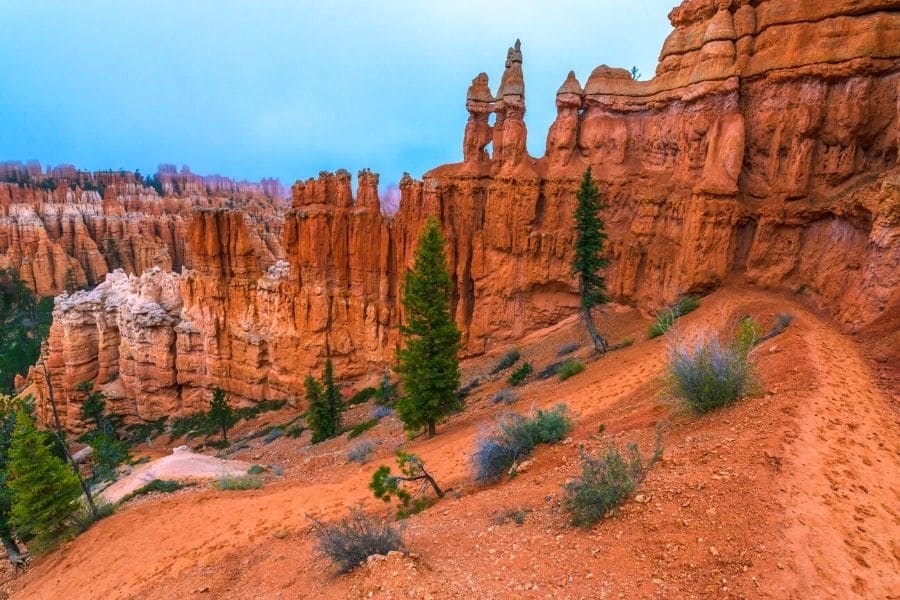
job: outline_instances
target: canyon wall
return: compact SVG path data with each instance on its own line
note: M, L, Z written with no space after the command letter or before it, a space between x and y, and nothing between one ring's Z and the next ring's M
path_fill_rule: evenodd
M864 0L812 3L783 0L688 0L669 14L674 30L664 44L655 78L635 82L627 71L600 66L582 83L570 72L557 93L558 116L547 136L545 157L528 156L522 45L511 46L496 95L484 73L474 78L465 102L470 116L463 133L463 162L434 168L419 181L403 177L399 212L389 217L381 213L375 173L361 171L355 200L346 170L294 184L291 209L284 214L280 261L250 215L220 207L197 207L179 239L186 240L182 273L168 273L164 263L140 276L117 274L91 291L58 297L46 361L68 426L78 428L76 383L91 379L130 419L151 419L204 407L211 387L220 386L241 401L299 397L305 374L319 371L324 357L331 354L343 378L371 378L390 365L398 340L400 281L410 263L423 220L434 214L442 224L455 286L452 307L464 334L464 353L476 354L577 311L578 300L571 271L573 195L587 166L601 183L610 242L609 290L616 301L656 309L681 294L709 291L734 276L763 286L793 291L853 330L900 306L896 276L900 262L900 171L898 167L898 112L900 108L900 1ZM44 382L34 369L30 377L40 410L46 411Z
M95 286L103 280L108 272L117 269L139 274L152 267L178 271L191 265L187 233L193 208L224 206L238 208L247 214L255 233L263 242L269 264L285 256L280 244L285 202L274 193L281 191L276 179L258 183L238 182L216 176L203 177L192 174L185 168L178 180L162 166L156 177L164 195L160 195L137 174L124 171L85 172L67 164L50 168L44 173L38 163L0 162L0 268L15 268L25 283L40 296L56 295L63 291Z

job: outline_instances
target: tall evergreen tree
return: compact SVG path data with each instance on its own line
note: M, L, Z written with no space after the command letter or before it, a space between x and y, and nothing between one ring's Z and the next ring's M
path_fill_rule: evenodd
M82 493L79 481L74 472L51 452L48 437L36 429L29 414L22 408L17 411L9 450L7 471L8 483L11 494L11 522L21 535L34 536L40 544L51 541L65 530L68 520L79 507L78 499Z
M330 358L326 360L325 369L323 377L324 385L310 375L305 379L306 397L308 405L307 422L312 432L312 442L316 443L337 436L340 431L340 423L342 407L341 396L334 382L333 365Z
M227 432L230 427L234 425L236 420L234 412L228 401L224 391L219 388L215 388L213 392L208 415L210 420L221 432L223 441L227 441Z
M16 403L8 396L0 396L0 539L7 550L7 556L12 559L20 555L20 549L13 536L13 527L11 521L11 509L12 499L7 476L8 458L16 412L15 407Z
M450 308L452 282L447 267L443 239L436 219L429 218L420 236L413 268L405 274L402 301L407 322L400 329L404 342L397 354L398 362L397 370L403 385L403 393L396 403L396 411L408 431L427 430L429 437L435 434L438 420L460 409L462 401L457 393L460 377L458 357L461 335L451 315Z
M600 199L600 192L592 176L589 166L583 176L577 197L577 205L575 213L576 229L575 254L573 264L573 269L579 280L579 286L585 323L595 348L600 353L608 351L608 341L598 333L592 317L591 308L607 302L605 278L597 272L608 265L608 259L603 255L604 244L607 239L604 223L599 213L603 206Z

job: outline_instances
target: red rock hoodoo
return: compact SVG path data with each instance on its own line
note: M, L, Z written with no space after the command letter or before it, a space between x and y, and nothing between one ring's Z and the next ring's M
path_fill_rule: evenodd
M222 208L196 209L189 224L173 225L171 237L188 241L182 252L169 249L169 260L142 259L143 276L115 274L91 291L58 298L46 360L70 427L77 427L78 381L94 380L131 419L150 419L198 408L213 385L247 400L297 397L304 376L330 353L345 377L377 373L390 364L397 342L399 282L409 263L423 219L436 214L445 230L455 287L452 307L464 334L465 352L472 354L554 322L578 309L570 267L574 197L581 174L590 165L605 195L612 264L606 278L616 301L655 308L683 293L709 291L735 275L764 286L795 291L851 329L861 328L900 304L895 278L900 258L898 140L900 61L900 7L895 0L853 0L817 3L786 0L688 0L669 14L674 28L663 47L655 78L635 82L625 70L599 66L583 85L570 72L557 93L558 116L548 132L545 157L527 155L522 45L511 46L496 97L484 72L474 79L465 100L470 115L463 137L463 162L436 168L419 181L403 176L399 212L389 217L381 213L375 173L361 171L355 200L348 172L326 173L292 187L292 208L284 215L281 259L256 216ZM190 172L164 172L172 191L192 192ZM121 215L128 239L141 238L141 217L132 225ZM42 410L43 385L33 370L31 378ZM37 289L59 290L52 276ZM86 239L70 231L53 239ZM54 266L55 253L40 260Z

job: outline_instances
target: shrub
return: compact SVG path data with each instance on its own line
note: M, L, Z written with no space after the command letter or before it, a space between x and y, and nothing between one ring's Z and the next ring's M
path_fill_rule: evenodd
M513 371L510 375L507 380L510 385L516 386L522 384L532 372L532 367L530 363L526 362Z
M567 362L567 360L563 360L549 364L549 365L536 374L535 378L538 380L545 380L557 375L561 366Z
M75 514L72 521L72 529L78 534L85 532L95 523L115 513L117 505L104 501L99 498L95 499L96 512L93 512L86 506L79 509Z
M519 361L521 355L519 349L512 349L505 354L495 365L490 372L492 375L497 374L507 369Z
M392 383L387 373L385 373L379 382L375 395L375 400L376 404L384 406L393 406L394 403L398 395L397 387L397 383Z
M141 487L123 497L121 501L123 503L128 501L136 497L152 493L171 493L187 486L177 481L154 479Z
M165 425L167 417L163 416L155 421L126 426L126 430L129 434L126 441L129 446L133 446L142 443L160 435L165 431Z
M210 441L207 441L203 446L219 450L222 450L230 447L231 443L227 440L214 440Z
M373 398L377 395L378 389L374 387L366 387L354 394L347 402L348 405L355 405L363 403Z
M657 428L656 448L645 465L636 444L629 445L626 456L616 446L611 444L597 458L582 453L582 474L564 486L563 509L570 513L572 524L579 527L589 527L601 520L627 498L645 478L648 471L661 454L661 428Z
M402 538L399 530L383 519L368 516L359 508L353 508L349 515L336 523L329 524L313 519L313 532L317 539L317 550L338 567L340 573L345 573L364 563L370 555L385 555L392 551L399 551L402 547Z
M632 346L636 340L632 337L627 337L620 342L619 346L624 348Z
M279 427L274 427L269 431L268 431L263 440L263 446L271 443L280 437L284 435L284 431Z
M105 432L94 432L90 440L90 445L93 450L93 470L91 480L96 482L115 479L117 467L130 458L126 444Z
M347 452L347 459L353 462L362 464L368 462L372 455L375 447L373 443L369 441L362 441L353 445Z
M524 524L530 509L516 508L507 508L494 515L492 522L496 525L502 525L509 522L512 522L520 526Z
M399 501L397 512L397 518L403 518L421 511L428 506L428 500L421 495L426 488L425 484L430 485L438 498L442 498L444 493L431 475L425 468L424 463L418 456L398 451L396 456L399 469L402 475L392 475L390 467L386 466L379 467L373 474L369 486L376 498L389 503L393 497ZM416 491L412 494L405 488L406 483L422 482Z
M519 395L513 390L509 388L503 388L494 394L491 399L494 404L502 403L508 405L513 403L519 399Z
M565 380L585 370L585 364L577 359L569 359L560 366L557 373L560 380Z
M217 488L224 491L236 491L253 490L261 488L263 484L262 480L255 476L248 476L224 476L220 478L216 484Z
M548 411L538 410L534 417L526 418L512 412L500 418L493 434L478 441L478 446L474 456L476 481L491 481L500 478L504 473L508 473L517 463L529 455L538 444L551 444L562 440L571 429L572 425L566 405L561 404Z
M392 415L394 411L390 407L381 405L376 405L373 409L371 413L371 419L378 421L388 416Z
M724 348L716 336L706 341L700 341L691 349L683 345L676 346L670 353L668 370L671 390L674 395L684 401L694 410L701 413L728 405L746 394L750 390L752 368L743 344L747 342L739 340Z
M461 387L460 388L457 393L458 398L463 399L467 397L471 392L480 387L481 383L481 379L476 377L471 380Z
M261 474L265 472L265 468L262 466L257 464L253 464L246 472L250 475L257 475Z
M307 429L301 424L297 423L292 425L285 430L285 435L292 438L298 438Z
M663 335L673 324L676 319L695 310L699 307L699 300L694 296L684 296L679 299L672 305L662 311L658 314L656 322L648 328L648 338L653 338Z
M366 431L378 424L378 420L373 418L359 423L353 427L349 430L348 439L353 439L360 436Z
M580 348L580 344L577 342L570 342L561 346L557 352L557 356L561 357L569 354L575 351Z

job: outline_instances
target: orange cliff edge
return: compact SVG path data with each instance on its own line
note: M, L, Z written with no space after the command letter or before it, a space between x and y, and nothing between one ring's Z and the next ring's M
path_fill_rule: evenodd
M810 305L825 310L850 330L859 330L899 307L896 268L900 263L898 149L900 16L893 1L687 0L669 14L674 29L665 42L654 79L634 82L627 71L600 65L583 85L569 72L557 94L558 117L549 130L544 158L527 156L522 44L511 46L496 97L484 72L475 77L465 100L470 117L463 134L463 162L437 167L419 181L403 176L399 211L390 217L381 212L376 174L362 170L355 200L348 171L330 172L292 186L292 207L283 214L269 203L199 202L144 198L142 191L118 186L102 200L92 192L66 193L64 199L0 185L0 248L7 257L35 247L24 279L43 293L61 290L60 270L77 261L79 284L99 282L108 269L97 260L98 242L108 235L124 240L123 268L92 289L57 298L45 362L49 369L65 426L79 429L77 382L88 380L106 392L112 410L135 422L200 409L213 385L250 401L302 396L302 378L331 354L341 375L354 379L389 367L398 341L400 278L410 262L420 226L429 215L438 216L447 238L456 319L464 333L464 353L473 355L551 324L578 310L578 300L571 271L573 196L586 166L600 179L610 243L609 293L618 302L656 308L682 293L711 291L734 274L763 287L799 290ZM28 377L40 414L47 415L43 377L34 368ZM109 233L92 236L99 224Z

